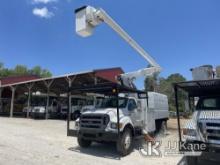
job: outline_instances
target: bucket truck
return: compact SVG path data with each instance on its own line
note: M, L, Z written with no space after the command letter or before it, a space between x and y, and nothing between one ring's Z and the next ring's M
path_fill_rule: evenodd
M129 154L132 148L132 143L134 138L137 134L148 135L149 132L154 132L158 126L165 125L168 118L168 100L166 95L153 92L148 92L148 103L146 99L141 99L135 94L128 93L127 95L120 96L117 101L115 98L108 97L104 99L101 107L89 110L81 114L81 116L75 123L75 128L77 131L78 142L81 147L87 147L94 141L115 141L118 151L121 155L125 155ZM75 10L76 18L76 33L83 37L88 37L92 34L95 27L102 23L106 23L143 57L145 59L149 62L150 66L149 68L144 68L137 71L127 73L119 75L117 79L121 85L134 89L135 88L133 80L142 76L150 76L161 71L161 68L150 55L117 24L103 9L99 9L89 6L85 6ZM117 139L117 134L120 130L120 137ZM119 114L115 107L119 108Z

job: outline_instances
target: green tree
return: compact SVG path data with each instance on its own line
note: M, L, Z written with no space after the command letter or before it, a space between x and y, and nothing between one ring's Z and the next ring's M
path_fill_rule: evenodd
M33 67L30 71L30 73L33 75L37 75L44 78L47 77L51 77L52 75L50 71L46 69L42 69L40 66L37 66Z
M220 66L217 66L216 69L216 77L219 78L220 78Z
M26 66L22 65L16 65L16 67L12 70L14 71L12 71L14 75L18 76L19 75L28 75L28 68Z
M149 76L145 78L144 87L145 85L145 90L148 91L157 91L158 89L158 74L154 74L151 76Z
M171 111L175 111L175 96L173 87L173 83L182 82L182 81L186 81L186 77L185 79L181 74L177 73L169 75L167 78L159 77L157 76L159 75L155 75L151 77L147 77L145 80L145 89L148 91L156 91L163 94L167 95L169 103L169 110ZM178 94L180 105L180 111L183 111L184 109L184 100L186 96L183 92L179 92L179 96Z
M29 75L37 75L37 76L45 78L46 77L51 77L52 75L52 74L49 70L45 69L43 69L39 66L36 66L31 69L29 69L24 65L16 65L15 68L9 69L10 68L5 68L3 63L0 62L0 77L16 76Z
M169 107L170 111L175 111L175 95L173 87L173 83L182 82L182 81L186 81L186 78L181 75L182 74L176 73L174 74L172 74L165 79L166 78L160 78L160 80L159 91L164 94L168 96L169 103ZM184 101L186 97L185 92L184 94L181 90L178 95L180 104L179 108L180 106L180 111L184 111Z

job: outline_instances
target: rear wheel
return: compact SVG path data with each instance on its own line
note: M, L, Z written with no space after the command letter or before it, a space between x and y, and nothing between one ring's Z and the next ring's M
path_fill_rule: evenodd
M85 148L89 147L91 145L92 141L83 139L84 138L78 137L78 143L80 147Z
M126 128L123 132L121 136L120 135L120 139L117 142L117 150L122 156L126 156L127 155L131 152L132 148L133 137L132 136L132 132L130 128Z
M157 120L156 123L156 130L157 134L158 132L162 133L166 133L167 129L167 121L165 120Z

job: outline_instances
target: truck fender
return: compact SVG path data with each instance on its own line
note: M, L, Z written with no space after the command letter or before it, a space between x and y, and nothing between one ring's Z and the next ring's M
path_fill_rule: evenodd
M125 128L130 127L128 128L132 129L133 134L134 132L134 126L130 118L128 117L124 117L120 119L120 123L122 123L123 124L121 130L121 132L123 132Z

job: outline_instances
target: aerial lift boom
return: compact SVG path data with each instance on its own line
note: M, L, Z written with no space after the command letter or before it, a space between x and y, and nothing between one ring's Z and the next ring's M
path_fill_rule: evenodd
M125 32L103 9L97 9L93 7L89 6L84 6L75 10L76 16L76 31L80 36L85 37L92 35L93 31L94 28L103 22L104 22L108 25L118 34L132 47L144 58L149 62L150 66L151 67L141 69L133 72L125 73L120 75L119 80L125 85L130 87L134 87L133 84L133 80L137 79L139 77L145 76L144 77L153 75L154 73L158 73L162 70L161 69L160 65L156 63L156 62L142 47Z

